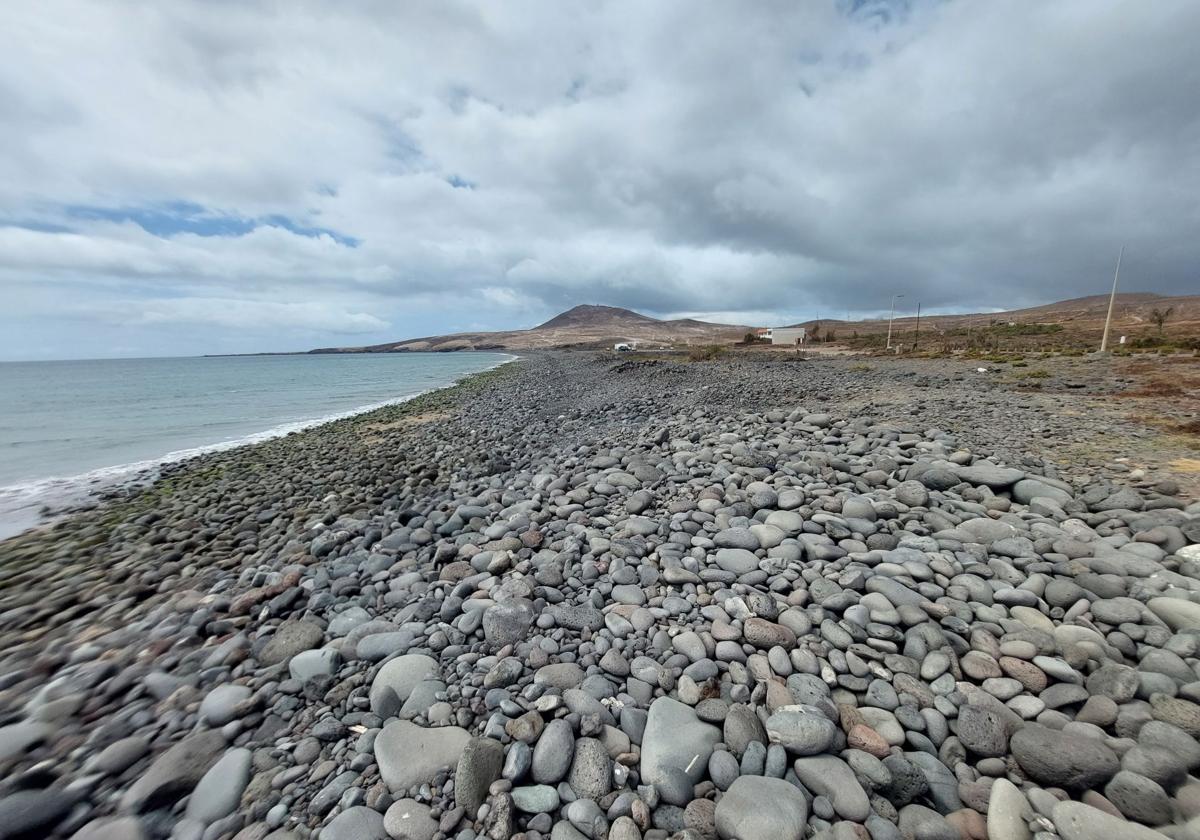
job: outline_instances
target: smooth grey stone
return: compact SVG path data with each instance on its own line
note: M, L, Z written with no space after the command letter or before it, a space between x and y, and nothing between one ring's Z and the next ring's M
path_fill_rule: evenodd
M111 743L100 752L91 756L85 764L85 770L102 772L108 774L120 774L150 752L150 741L145 735L133 735Z
M792 784L781 779L747 776L738 778L719 800L715 812L715 824L718 835L723 840L734 838L773 838L777 840L802 840L807 822L808 806L803 794Z
M798 755L813 755L825 752L833 742L837 732L837 728L833 721L817 707L808 705L791 705L777 708L766 722L766 730L771 743L781 744L791 753Z
M740 767L737 758L727 750L715 750L709 758L708 767L708 776L720 790L727 790L740 775Z
M417 686L424 681L440 679L440 671L437 661L430 657L420 654L407 654L388 661L380 668L372 681L369 696L371 711L383 718L393 717L397 714Z
M1011 752L1020 766L1031 778L1044 784L1083 790L1101 786L1115 775L1120 766L1116 754L1101 741L1087 737L1071 735L1038 725L1027 725L1015 733L1010 742Z
M23 838L33 836L36 830L39 836L47 836L47 830L59 823L76 803L78 797L67 791L54 788L37 790L17 790L0 798L0 838Z
M511 793L513 803L518 809L527 813L549 813L557 809L561 800L556 789L552 786L539 784L514 788Z
M839 758L832 756L812 756L796 759L793 766L796 776L807 789L815 794L827 797L833 805L835 810L842 818L857 822L863 822L871 812L870 804L866 792L849 766Z
M177 799L190 792L225 751L226 743L224 736L218 730L203 730L187 736L157 757L134 783L125 791L120 801L120 811L138 813Z
M574 734L569 723L558 718L547 724L535 746L532 755L531 774L534 781L543 784L556 784L566 778L572 764L575 746Z
M146 840L147 836L145 829L140 820L135 817L110 817L94 820L86 824L71 836L71 840Z
M1151 825L1162 825L1170 822L1173 816L1171 799L1160 784L1144 776L1124 770L1115 775L1104 788L1104 796L1129 819Z
M374 751L381 778L393 792L403 791L413 786L431 781L439 770L456 767L460 756L470 741L470 734L458 727L425 728L407 721L394 721L383 728L374 742Z
M366 806L358 805L349 808L341 812L320 831L320 840L391 840L384 826L384 815Z
M210 824L234 812L250 779L252 752L244 748L235 748L227 751L203 776L190 796L185 813L186 817L206 824Z
M1124 820L1080 802L1070 801L1062 801L1053 807L1052 817L1055 828L1064 840L1133 840L1163 840L1164 835L1150 828Z
M333 676L341 665L341 656L339 652L331 648L322 648L313 650L303 651L292 657L289 662L289 673L292 678L305 682L320 676Z
M388 836L394 840L433 840L439 829L438 821L433 817L429 806L412 799L405 798L397 801L388 807L383 816L383 825Z
M200 705L198 715L201 721L213 727L221 727L235 719L237 706L250 698L253 690L248 686L233 684L224 684L214 688L205 696Z
M640 772L643 783L654 785L660 781L665 767L675 767L684 771L695 785L702 778L713 747L722 738L719 729L698 719L693 708L668 697L660 697L651 704L641 744Z

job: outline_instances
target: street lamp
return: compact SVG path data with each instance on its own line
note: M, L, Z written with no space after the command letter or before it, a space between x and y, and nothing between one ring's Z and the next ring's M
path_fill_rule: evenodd
M1125 246L1122 244L1119 254L1114 275L1114 279L1101 341L1100 352L1105 352L1107 348L1109 331L1114 307L1120 268Z
M892 331L892 324L894 317L895 303L897 299L905 297L901 294L893 294L891 302L891 313L889 317L889 323L887 337L887 351L892 349L891 341Z

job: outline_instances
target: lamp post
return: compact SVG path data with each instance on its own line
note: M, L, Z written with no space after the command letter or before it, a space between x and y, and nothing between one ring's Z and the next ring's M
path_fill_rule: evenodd
M887 344L886 349L891 350L892 346L891 344L892 328L894 317L895 303L897 299L905 297L901 294L893 294L891 302L891 312L889 318L889 323L887 337Z
M1122 244L1119 254L1114 275L1114 279L1101 341L1100 352L1106 352L1110 327L1114 306L1120 267L1125 246Z

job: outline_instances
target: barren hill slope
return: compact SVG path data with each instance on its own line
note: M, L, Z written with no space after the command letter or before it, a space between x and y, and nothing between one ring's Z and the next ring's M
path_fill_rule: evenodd
M650 348L734 342L741 339L753 327L710 323L690 319L660 320L622 308L596 305L579 305L529 330L461 333L410 339L365 347L328 348L311 351L319 353L350 352L395 352L473 350L512 350L575 347L609 347L618 342L627 342Z
M370 346L319 349L310 352L327 353L548 349L553 348L606 348L617 342L633 343L645 349L738 342L754 327L704 322L693 319L660 320L624 308L596 305L578 305L531 329L489 332L470 332L414 338ZM1061 324L1072 332L1091 333L1101 329L1108 308L1108 295L1095 295L1011 311L946 315L921 315L921 330L947 330L987 326L993 324ZM1118 293L1114 313L1114 330L1132 331L1152 326L1151 310L1172 307L1167 331L1200 331L1200 296L1165 296L1148 293ZM837 332L867 334L887 332L887 319L848 321L824 319L798 324L810 328L819 325L823 331L834 328ZM915 319L910 311L898 312L893 326L898 331L913 330Z
M1110 295L1094 295L1009 311L944 315L921 315L921 329L942 330L984 326L994 323L1037 324L1058 324L1073 330L1090 331L1102 329L1107 311ZM1151 314L1154 309L1173 309L1167 324L1169 328L1194 330L1200 326L1200 295L1168 296L1139 292L1118 294L1114 305L1113 328L1126 330L1153 325ZM824 329L832 327L839 331L852 331L862 333L886 332L888 323L885 319L850 321L826 319L798 324L811 329L818 324ZM898 309L894 324L894 330L913 330L915 315L907 307L902 311Z

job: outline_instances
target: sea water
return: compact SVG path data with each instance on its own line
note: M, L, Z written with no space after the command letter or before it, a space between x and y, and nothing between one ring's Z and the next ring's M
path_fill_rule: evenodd
M152 474L157 466L208 451L251 443L414 397L511 360L512 356L495 353L407 353L399 354L337 354L131 359L0 363L0 539L36 524L41 509L78 505L99 490Z

